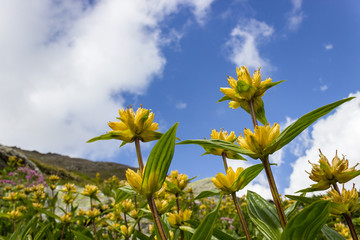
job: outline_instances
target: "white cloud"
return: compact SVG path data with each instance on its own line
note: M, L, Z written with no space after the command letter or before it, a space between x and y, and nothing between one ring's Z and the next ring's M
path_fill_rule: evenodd
M254 19L252 19L247 22L242 23L237 25L232 31L230 40L226 44L230 49L230 60L236 64L237 66L241 66L245 65L251 68L256 69L260 67L270 67L268 61L261 57L258 48L259 42L265 38L269 38L273 34L274 30L271 26L267 25L265 22L261 22Z
M330 161L335 155L336 149L340 158L344 154L349 161L349 166L352 166L359 162L360 156L360 148L357 139L360 134L360 127L359 123L360 117L360 92L355 93L351 95L356 97L355 99L342 105L332 114L320 120L314 124L311 133L306 137L306 141L311 143L310 145L296 161L292 164L293 170L290 177L290 186L284 191L288 194L292 194L301 189L308 187L315 182L310 180L305 170L311 171L311 166L308 162L308 160L314 163L318 162L319 148L322 152ZM356 183L358 189L360 185L360 178L356 178L349 182L347 186L348 187L352 185L352 183ZM302 140L297 142L301 144Z
M179 109L185 109L187 106L187 104L183 102L180 102L176 104L176 108Z
M326 50L330 50L333 49L333 45L331 44L326 44L325 47Z
M326 91L328 88L328 86L326 85L322 85L320 88L321 91Z
M64 0L55 2L49 1L28 1L14 0L3 3L0 13L0 30L2 34L0 41L0 51L4 57L0 59L1 87L0 92L0 110L2 114L0 121L0 143L8 145L17 145L24 148L64 153L73 156L106 157L116 151L119 143L115 141L86 144L85 141L108 130L105 122L116 120L117 109L123 106L122 91L137 94L143 93L155 75L161 75L166 61L161 51L163 40L159 24L166 16L176 13L184 7L190 7L199 23L203 23L212 0L183 1L177 0L168 1L160 0L116 1L117 0L99 1L94 5L90 5L83 1Z
M293 31L298 29L300 26L305 16L302 10L301 9L302 4L302 0L291 0L292 5L292 9L288 14L288 28Z

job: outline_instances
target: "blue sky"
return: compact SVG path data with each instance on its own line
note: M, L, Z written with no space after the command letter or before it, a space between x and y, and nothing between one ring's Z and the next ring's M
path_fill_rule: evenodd
M209 138L212 129L234 131L238 135L245 127L252 128L249 115L240 109L228 109L228 102L216 103L222 96L219 87L228 87L227 75L236 77L236 66L248 65L251 73L260 66L263 79L270 76L274 81L287 80L266 93L264 99L267 118L270 123L278 122L284 127L302 115L318 107L347 97L351 94L360 96L358 69L360 62L360 28L360 4L356 0L342 1L304 1L300 0L278 1L233 1L205 0L97 1L89 3L85 1L26 1L15 0L5 3L0 12L0 29L3 33L0 39L0 51L4 56L0 61L0 70L2 87L0 91L2 117L0 121L0 143L45 152L52 152L101 161L112 161L135 166L137 162L134 146L128 145L119 149L119 142L107 141L85 144L86 140L108 131L107 122L116 120L118 109L130 105L152 109L161 131L165 131L175 123L179 121L178 136L181 140L190 139ZM360 102L356 99L317 123L274 157L272 161L279 164L274 170L281 192L292 192L306 186L310 183L304 170L309 168L307 161L317 162L318 147L331 159L338 148L339 155L345 154L352 165L360 160L360 151L356 140L360 132ZM221 158L213 156L200 156L204 151L200 146L180 145L176 148L171 168L199 179L213 176L223 169ZM262 175L249 187L254 190L266 192L266 179ZM250 158L247 163L230 161L232 166L248 166L257 162ZM142 144L144 157L148 156L153 144Z

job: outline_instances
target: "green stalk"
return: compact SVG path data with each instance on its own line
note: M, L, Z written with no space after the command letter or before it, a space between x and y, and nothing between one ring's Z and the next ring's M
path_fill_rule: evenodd
M247 240L249 240L251 239L250 234L247 227L243 214L239 205L238 198L237 200L236 193L234 192L232 193L231 194L232 198L236 209L241 223L245 233L246 237ZM226 156L225 152L222 152L222 157L225 169L226 173L228 168L226 157Z
M93 220L93 228L94 232L95 240L97 240L97 235L95 221L95 217ZM92 212L93 209L92 198L90 196L90 208Z
M353 223L351 215L347 213L343 213L342 215L343 215L348 226L353 240L358 240L358 237L356 232L355 227ZM341 193L337 185L337 183L333 183L332 185L334 188L339 194L341 197Z
M263 159L261 159L262 163L263 163L266 174L269 184L273 198L282 227L284 229L287 223L286 217L282 206L280 198L274 178L272 172L269 162L268 156L267 156ZM256 115L254 107L254 102L252 98L248 103L249 107L249 109L253 124L254 128L258 125L256 117Z
M147 200L152 213L154 219L154 223L155 223L159 233L161 240L167 240L167 238L165 232L161 223L160 217L156 207L153 195L151 195L147 197Z
M283 229L284 229L287 223L286 217L282 206L280 198L275 181L271 170L268 158L267 156L266 158L262 159L261 160L263 164L266 174L269 184L273 198L281 224Z
M141 152L140 145L140 140L137 138L135 138L135 144L136 150L138 161L140 172L143 173L144 166Z

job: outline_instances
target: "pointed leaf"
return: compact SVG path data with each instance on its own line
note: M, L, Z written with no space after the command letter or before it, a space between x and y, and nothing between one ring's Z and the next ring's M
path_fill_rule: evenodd
M258 164L254 165L245 169L244 170L235 181L231 186L230 188L239 181L241 182L241 186L240 189L242 189L249 183L262 171L264 167L263 164Z
M276 210L275 206L273 205L256 193L248 190L247 195L247 208L249 216L251 220L257 227L260 232L269 240L279 240L281 236L282 231L282 227Z
M168 170L174 153L176 133L178 123L176 123L164 134L162 136L155 145L149 155L145 168L142 183L142 187L147 185L154 186L153 193L160 189L167 175Z
M347 239L336 231L332 229L326 225L324 225L321 230L322 234L323 233L327 240L345 240Z
M350 97L324 106L310 112L306 114L301 117L296 121L290 125L283 131L280 134L264 151L265 152L272 153L280 149L284 146L290 142L303 131L313 123L321 117L327 114L337 107L344 103L353 99L355 97Z
M222 192L216 189L214 190L209 190L203 191L197 195L197 196L193 199L196 200L209 197L218 195L222 194L220 193Z
M329 216L330 212L330 201L317 201L306 207L289 221L286 226L281 237L281 240L288 240L297 239L310 240L315 239L320 232L327 220Z
M226 96L224 96L219 100L216 102L221 102L229 100L231 101L232 99L229 97L225 95Z
M191 239L192 240L209 240L211 239L214 227L217 217L218 212L220 207L223 194L221 194L220 197L219 202L215 210L214 210L208 214L196 229L196 230Z
M306 204L310 204L316 201L318 201L318 199L302 196L290 195L285 195L287 198L301 202Z
M251 157L255 157L259 156L255 153L251 151L241 148L241 147L230 142L218 139L196 139L194 140L185 140L178 143L176 144L196 144L202 146L204 149L209 148L217 148L226 150L241 154L247 155ZM242 160L246 160L245 158Z

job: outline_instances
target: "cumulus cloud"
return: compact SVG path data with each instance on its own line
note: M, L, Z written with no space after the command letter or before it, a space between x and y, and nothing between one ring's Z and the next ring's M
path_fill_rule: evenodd
M86 144L85 141L107 131L106 121L115 120L117 109L122 107L124 102L121 93L142 94L151 82L152 77L161 75L166 62L161 50L163 39L160 24L166 16L178 12L183 7L191 8L198 22L203 23L212 0L182 1L177 0L97 1L95 5L82 1L65 0L61 1L26 1L15 0L4 3L0 11L0 30L2 34L0 41L0 51L4 57L0 59L1 84L0 93L0 110L2 114L0 121L0 143L8 145L17 145L25 148L56 152L77 156L97 158L104 158L116 151L117 142L108 143Z
M262 67L269 67L268 61L260 56L258 46L261 40L269 38L273 34L274 30L272 27L263 22L252 19L237 25L232 31L230 35L231 36L230 40L225 43L230 50L230 60L238 66L246 65L251 68L256 69L261 66Z
M185 109L187 106L187 104L183 102L180 102L176 104L176 108L179 109Z
M326 91L328 89L328 85L322 85L320 88L321 91Z
M301 11L302 4L302 0L291 0L292 8L292 9L288 14L288 28L293 31L298 29L300 26L304 18L304 14L302 10Z
M325 47L326 50L330 50L333 49L333 45L331 44L326 44Z
M288 194L292 194L301 189L305 188L314 183L309 179L308 175L305 171L311 171L311 166L308 162L308 160L314 163L318 161L319 149L321 149L322 153L330 160L334 157L337 149L339 157L345 156L349 161L349 165L352 166L359 162L360 156L360 149L356 140L360 134L360 128L359 124L360 114L360 92L349 95L357 97L351 101L344 104L337 108L333 114L321 119L313 125L311 132L307 135L305 135L303 140L298 141L298 145L305 141L308 146L292 165L293 171L291 174L289 187L284 190ZM360 178L356 178L345 185L350 188L353 182L359 187L360 185Z

